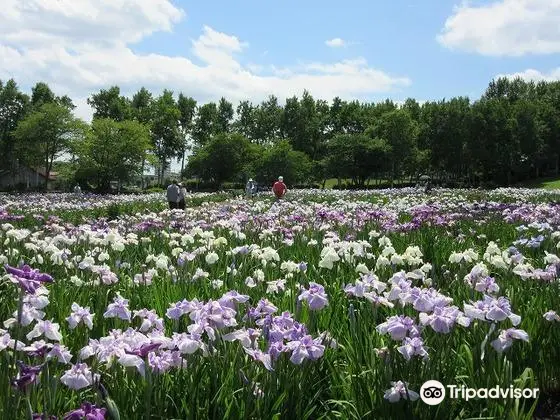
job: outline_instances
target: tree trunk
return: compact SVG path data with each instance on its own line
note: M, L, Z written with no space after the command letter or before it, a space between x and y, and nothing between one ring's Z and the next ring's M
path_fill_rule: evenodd
M45 192L48 191L48 184L50 172L49 163L49 161L48 156L45 162Z
M144 187L144 181L145 163L145 158L142 159L141 170L141 188L143 191Z

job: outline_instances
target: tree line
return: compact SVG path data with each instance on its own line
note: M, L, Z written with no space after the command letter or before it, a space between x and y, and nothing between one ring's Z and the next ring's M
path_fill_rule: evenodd
M331 177L346 180L353 187L362 187L372 180L412 181L420 175L429 175L448 186L507 185L547 175L558 175L560 168L560 82L531 82L501 78L490 82L482 97L475 101L462 97L421 103L409 98L401 105L389 100L377 103L341 100L338 96L330 102L314 98L307 90L299 97L290 97L282 105L274 95L259 103L242 101L236 106L225 98L202 104L181 92L178 96L166 89L157 97L143 87L130 98L122 95L118 86L100 90L89 97L88 102L94 111L92 124L87 124L73 116L74 105L68 96L56 96L45 82L36 83L29 96L21 91L15 81L0 82L0 149L4 170L19 164L44 168L47 174L61 156L68 156L70 176L105 191L112 181L131 182L149 166L156 168L160 184L173 158L181 159L183 176L196 178L219 185L226 181L243 182L250 176L267 185L281 173L290 184L322 183Z

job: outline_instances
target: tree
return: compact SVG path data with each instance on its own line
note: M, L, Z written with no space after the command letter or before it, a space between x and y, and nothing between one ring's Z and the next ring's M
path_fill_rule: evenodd
M520 156L518 139L513 134L515 127L515 121L512 116L510 106L507 101L501 98L483 99L475 102L472 108L472 118L470 142L467 146L473 159L473 167L477 170L484 181L490 181L495 185L504 184L509 185L511 181L512 169L515 163Z
M142 87L139 91L134 94L131 103L131 115L133 119L149 127L151 125L153 117L153 97L151 93L146 88Z
M11 79L4 85L0 80L0 153L2 164L0 167L0 172L4 169L15 173L15 169L18 158L14 133L20 121L24 119L29 109L29 97L20 91L15 81Z
M41 106L46 103L51 103L55 102L56 98L55 94L51 90L47 83L42 82L38 82L32 89L31 104L34 109L38 109Z
M254 138L259 144L270 144L276 140L280 135L280 130L282 114L282 107L279 105L277 96L271 95L254 110L255 125L253 130Z
M218 110L216 104L212 102L199 106L192 134L193 140L197 146L202 146L208 142L212 136L219 132L218 117Z
M111 181L128 182L141 171L143 162L146 157L146 152L150 147L151 142L150 133L146 126L138 122L130 120L119 122L107 118L94 120L85 140L77 146L79 170L79 176L83 179L91 180L101 192L109 191Z
M235 131L241 134L247 138L252 141L255 139L256 125L256 109L253 104L248 101L241 101L237 108L237 112L238 118L234 125Z
M24 161L27 165L45 168L45 188L49 187L48 182L54 160L69 150L71 143L84 136L86 126L84 122L74 117L68 107L55 103L45 103L22 120L18 125L14 135L17 140L17 146L20 152L20 156L25 156Z
M208 143L196 150L194 155L190 158L187 167L187 173L191 175L196 175L207 181L213 181L219 185L228 180L238 179L242 179L243 172L246 172L248 166L255 158L259 153L258 146L251 144L249 140L240 134L236 133L220 133L210 139Z
M131 103L131 112L133 120L137 121L145 125L151 134L151 129L153 121L154 101L152 94L143 86L139 91L134 94ZM146 162L147 158L144 158L141 166L141 188L144 189L144 178ZM145 155L155 159L153 155L148 155L148 149Z
M194 126L194 115L195 117L197 103L195 99L191 97L187 97L180 93L177 103L177 106L180 112L179 123L183 142L183 146L179 156L181 159L181 173L184 169L185 157L186 152L190 149L189 139L192 135L192 131Z
M413 157L416 144L417 130L417 125L406 110L400 109L395 109L381 115L378 125L372 130L371 135L385 140L390 147L390 152L389 157L391 164L391 186L393 183L394 179L408 159Z
M364 134L339 134L329 141L327 148L326 167L327 173L336 178L351 178L354 186L364 186L367 179L373 175L381 172L386 169L387 158L390 153L390 148L385 140L375 138L371 138Z
M129 99L120 95L120 89L118 86L114 86L106 90L104 89L88 98L87 102L94 110L93 118L110 118L116 121L122 121L132 118L132 113L131 104Z
M257 179L260 183L271 184L279 175L283 176L286 182L291 185L307 182L310 177L312 166L311 161L305 153L294 150L288 141L282 140L275 144L268 146L255 162L253 167Z
M219 101L217 112L217 132L222 133L226 133L230 132L230 126L234 115L234 111L232 103L228 101L223 97Z
M159 182L163 183L163 175L168 166L170 159L176 156L183 150L184 144L183 137L180 130L179 121L181 117L181 113L173 96L173 92L165 89L161 96L154 102L153 109L153 120L151 128L152 140L155 154L159 161L160 167L159 178Z

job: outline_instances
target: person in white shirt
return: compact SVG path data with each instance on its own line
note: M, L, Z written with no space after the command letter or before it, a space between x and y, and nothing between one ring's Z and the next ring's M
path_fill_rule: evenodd
M186 199L187 191L185 186L181 183L178 184L179 188L179 196L178 194L179 201L178 208L184 210L185 210L186 206Z

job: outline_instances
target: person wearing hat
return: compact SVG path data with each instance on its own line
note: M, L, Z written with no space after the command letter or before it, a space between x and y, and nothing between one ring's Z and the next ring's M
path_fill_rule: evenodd
M178 197L179 201L178 208L184 210L185 210L186 206L186 196L187 192L186 187L182 184L184 183L179 183L178 185L179 189L179 193Z
M278 176L278 181L275 182L273 186L272 191L276 197L276 199L280 199L283 198L287 191L286 185L284 184L282 176Z
M257 188L256 184L252 178L250 178L247 183L246 186L246 195L249 197L253 197L256 192L256 188Z

